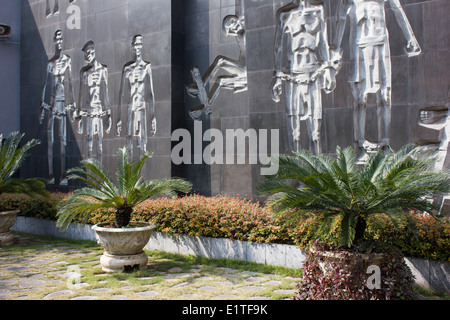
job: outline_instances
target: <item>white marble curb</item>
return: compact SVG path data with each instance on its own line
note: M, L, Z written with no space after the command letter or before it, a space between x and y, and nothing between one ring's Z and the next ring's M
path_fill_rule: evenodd
M195 237L183 235L177 236L154 231L145 249L150 250L158 250L173 253L187 255L195 255L210 258L222 258L262 263L268 265L292 268L301 268L306 257L305 253L297 247L292 245L272 244L261 244L222 238ZM71 239L96 241L96 233L91 229L92 225L78 224L71 224L65 232L61 232L56 226L55 221L18 216L16 223L12 230L22 232L45 236L52 236Z

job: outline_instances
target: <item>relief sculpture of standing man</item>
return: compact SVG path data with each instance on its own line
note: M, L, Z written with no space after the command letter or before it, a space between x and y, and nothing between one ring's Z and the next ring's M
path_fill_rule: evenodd
M156 135L155 98L153 84L152 71L150 62L144 61L142 56L143 42L143 38L140 34L133 37L132 46L135 52L135 61L128 62L123 68L121 85L117 129L119 137L122 129L122 107L126 105L128 106L127 142L129 155L131 160L133 153L133 138L138 137L138 144L141 154L147 153L148 133L148 122L151 126L151 133Z
M42 124L47 112L48 163L49 177L50 177L49 184L55 184L54 168L53 161L53 150L55 139L55 125L58 125L58 136L60 144L60 185L67 185L67 179L65 178L66 160L67 132L67 110L72 110L75 108L74 95L72 83L72 59L67 55L62 53L63 35L61 30L57 30L54 35L55 51L55 55L47 62L47 72L42 95L41 106L40 123Z
M97 158L102 163L103 149L104 121L106 118L106 128L105 132L109 133L112 125L111 114L111 109L109 100L108 83L108 70L106 66L98 62L96 58L94 42L90 41L85 44L82 50L84 53L87 65L81 69L80 76L80 85L79 108L76 116L78 120L78 132L83 134L83 118L85 118L86 133L88 145L88 158L92 158L94 146L94 137L97 137Z
M274 51L275 64L274 79L271 86L273 100L279 103L283 88L283 80L285 83L288 125L292 150L298 152L301 148L300 143L301 121L306 121L309 137L310 149L317 154L322 152L321 140L322 106L322 89L329 93L335 89L335 78L337 70L332 63L330 56L330 50L327 38L327 28L324 16L323 2L318 0L297 0L281 8L277 15L277 26ZM283 63L287 59L287 66Z
M355 147L359 150L361 163L365 162L369 153L380 149L391 150L389 133L391 121L391 59L388 33L385 14L385 2L389 2L398 23L407 41L406 52L409 57L420 54L421 49L414 35L413 31L399 0L339 0L337 29L336 50L341 52L341 45L347 20L350 24L350 44L351 60L354 67L351 82L354 101L354 139ZM369 94L375 94L377 101L377 119L378 139L376 143L367 141L365 137L366 109Z

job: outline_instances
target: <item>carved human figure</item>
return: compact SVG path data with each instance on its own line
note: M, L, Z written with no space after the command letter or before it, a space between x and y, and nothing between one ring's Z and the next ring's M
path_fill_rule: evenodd
M67 55L62 53L63 37L63 31L59 30L54 33L55 55L47 62L46 74L41 102L40 123L42 124L47 113L48 163L49 179L49 184L55 184L53 157L53 150L55 139L55 126L58 126L58 137L60 145L60 185L67 185L67 179L65 178L66 160L67 132L67 111L75 109L74 95L72 83L72 59Z
M419 125L439 132L438 141L432 146L425 146L425 149L434 149L437 153L437 160L435 163L435 171L442 171L447 163L449 166L450 152L449 146L450 142L450 89L449 87L446 104L447 105L439 107L428 107L420 109L419 120Z
M427 152L431 151L436 153L436 160L434 164L434 171L440 171L448 169L450 162L450 151L449 147L450 141L450 87L449 89L445 106L435 107L426 107L421 109L419 115L419 125L439 132L438 141L430 143L423 146L423 151ZM440 214L448 214L450 209L450 193L438 198L429 197L429 201L437 201L441 203L440 208Z
M85 123L88 146L88 158L92 158L94 146L94 138L97 137L97 158L102 162L103 150L104 120L106 123L106 128L105 132L109 133L112 125L111 114L111 109L109 100L108 83L108 68L97 61L94 42L88 41L82 49L87 65L81 69L80 76L80 90L78 111L76 117L78 120L78 133L83 134L83 119L85 119Z
M391 150L389 133L391 120L391 61L388 31L385 14L385 2L389 2L398 23L407 41L406 50L408 56L420 55L421 49L416 39L410 24L399 0L339 0L337 29L336 50L341 53L341 45L347 20L350 24L350 49L353 66L353 73L350 80L354 99L354 135L355 147L360 150L361 161L364 162L367 157L367 153L380 149ZM377 102L377 118L378 140L375 144L365 139L366 117L366 109L369 94L375 94Z
M435 171L443 171L445 161L448 156L448 146L450 142L450 112L449 107L434 108L432 107L430 108L425 108L420 111L419 120L419 125L431 129L435 130L439 132L439 137L437 143L426 146L425 145L425 149L429 149L437 151L437 155L438 157L435 163Z
M204 111L209 116L212 112L211 106L217 98L222 88L231 90L235 93L247 90L247 74L246 51L245 24L244 13L241 6L237 6L238 15L229 15L224 18L222 26L224 31L227 36L235 37L237 43L240 49L240 54L238 59L233 59L222 55L218 55L202 77L199 69L196 67L191 71L194 82L186 86L188 94L194 97L198 97L202 105L191 110L190 114L196 121ZM208 94L205 87L209 84L213 84Z
M119 111L118 115L117 132L119 137L122 129L122 108L127 106L128 121L127 126L127 140L129 155L131 159L133 155L133 138L138 137L138 144L141 154L147 153L148 134L147 123L151 126L151 134L156 134L155 99L153 84L152 70L150 62L144 61L142 55L143 43L143 39L142 35L133 36L132 45L135 55L135 60L128 63L123 68L120 92Z
M327 28L324 16L323 1L307 0L293 2L281 8L277 13L276 32L274 48L274 59L275 65L274 78L271 86L273 100L279 103L283 88L283 81L285 82L286 98L286 108L289 132L292 150L297 151L301 150L300 139L300 121L306 121L310 144L310 149L317 154L322 152L321 139L320 135L322 118L322 88L327 94L335 89L335 78L337 69L331 60L327 36Z

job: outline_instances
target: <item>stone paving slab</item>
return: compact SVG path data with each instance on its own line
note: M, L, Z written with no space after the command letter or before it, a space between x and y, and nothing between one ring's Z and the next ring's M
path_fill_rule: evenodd
M279 299L292 299L295 295L295 278L274 274L267 274L209 265L191 264L173 259L162 259L149 253L149 262L146 269L130 274L123 273L115 274L108 274L102 271L98 260L103 250L98 246L84 248L76 245L55 245L51 239L17 236L14 243L19 245L21 251L0 247L0 300L124 300L158 299L167 300L261 300L274 298Z

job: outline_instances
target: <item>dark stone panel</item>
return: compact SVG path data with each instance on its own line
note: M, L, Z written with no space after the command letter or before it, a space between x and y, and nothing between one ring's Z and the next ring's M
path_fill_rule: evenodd
M249 86L248 90L249 102L249 109L250 113L267 112L281 111L284 112L285 106L283 102L278 103L274 102L272 98L271 85L273 77L273 70L265 70L263 71L256 71L248 72L248 78Z
M170 86L171 80L171 66L161 66L159 67L152 67L153 79L154 90L156 101L171 101L171 90Z
M234 164L226 164L222 166L223 189L222 193L231 196L238 196L236 195L245 196L251 196L252 192L252 167L247 164L240 164L242 165Z
M450 48L450 36L449 38L450 23L448 17L448 12L450 12L450 2L445 0L438 1L429 1L421 5L419 9L422 9L423 19L423 25L422 25L424 37L423 45L426 52L433 51L442 50L444 49L448 51Z
M408 57L400 56L402 57L392 57L392 102L395 106L395 104L403 104L408 102L408 75L409 77L408 70Z
M409 105L394 105L392 108L392 120L390 129L391 131L391 146L394 151L398 150L403 146L409 143L410 139L409 134L409 126L416 127L417 121L416 123L412 123L408 126L406 123L405 119L409 119L410 115L411 109Z
M273 60L273 47L275 32L275 26L261 29L252 30L246 31L247 39L248 67L248 71L265 70L269 69L273 70L274 61Z
M275 19L276 11L274 14L274 9L272 3L268 4L270 5L259 7L253 8L251 7L247 7L246 14L246 22L247 20L246 27L249 29L254 29L272 26L275 25ZM270 2L272 1L267 1Z
M171 1L163 0L131 0L129 7L129 34L145 33L152 33L171 30Z
M426 104L444 105L446 100L448 97L448 90L450 87L450 79L448 75L450 68L450 51L438 51L430 53L425 53L423 58L424 60L424 75L425 97Z
M186 49L194 48L198 47L207 46L209 43L209 12L202 12L198 13L186 17L185 30L186 39L185 37L186 44Z
M322 137L322 141L324 146L325 153L334 153L337 146L344 148L348 146L353 146L353 108L332 108L324 111L324 117L322 126L324 134Z

